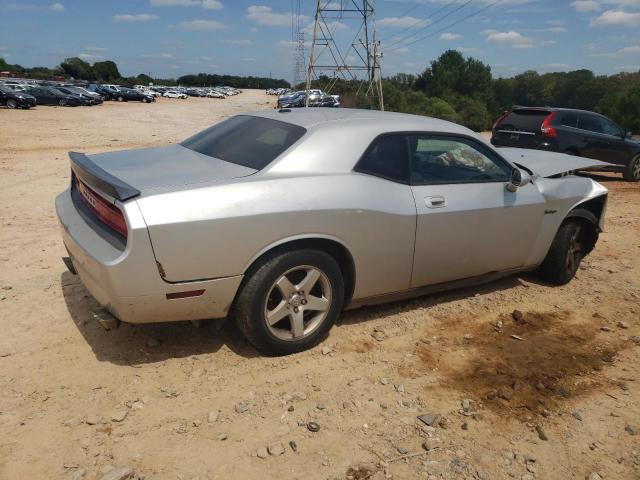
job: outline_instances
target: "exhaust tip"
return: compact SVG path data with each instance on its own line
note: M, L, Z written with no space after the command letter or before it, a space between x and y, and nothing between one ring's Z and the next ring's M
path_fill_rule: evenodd
M106 331L114 330L118 328L121 322L114 316L108 311L104 309L100 309L92 312L93 319L97 321Z

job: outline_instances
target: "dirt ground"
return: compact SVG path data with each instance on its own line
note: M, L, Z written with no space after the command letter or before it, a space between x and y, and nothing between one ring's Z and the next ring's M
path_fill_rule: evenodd
M234 112L271 107L274 99L254 90L229 99L159 100L155 105L110 103L90 108L39 107L30 111L0 109L0 479L99 479L112 468L129 467L145 479L332 479L336 478L453 479L583 479L595 471L605 480L640 479L640 399L640 185L623 183L618 177L599 177L611 191L605 233L570 285L552 288L525 274L484 286L345 313L324 343L313 350L284 358L264 358L246 343L230 321L219 331L211 321L198 329L186 322L156 325L123 325L118 330L106 331L90 319L97 304L60 260L65 254L55 217L53 198L69 184L68 150L93 152L173 143ZM311 420L321 427L316 433L306 427ZM429 426L416 418L430 413Z

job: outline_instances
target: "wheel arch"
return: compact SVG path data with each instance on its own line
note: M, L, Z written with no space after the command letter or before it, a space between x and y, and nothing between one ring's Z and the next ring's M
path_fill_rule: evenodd
M356 273L355 262L350 249L344 241L332 236L321 234L310 234L281 239L267 246L251 258L243 270L243 274L246 278L243 282L250 277L253 271L266 259L285 251L304 249L313 249L325 252L335 259L342 271L345 287L345 306L349 303L355 289Z
M587 253L592 251L598 239L599 234L602 230L602 223L606 202L607 195L602 195L597 197L587 200L576 205L569 211L563 220L562 224L572 221L578 222L587 228L589 234L586 245Z

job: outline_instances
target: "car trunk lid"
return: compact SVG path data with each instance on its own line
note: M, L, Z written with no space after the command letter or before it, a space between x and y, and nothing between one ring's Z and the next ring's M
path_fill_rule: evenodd
M170 145L172 146L111 152L88 156L74 152L70 152L72 167L80 177L86 177L85 182L102 192L121 201L140 196L192 187L198 184L208 184L251 175L257 170L234 164L190 150L180 145Z

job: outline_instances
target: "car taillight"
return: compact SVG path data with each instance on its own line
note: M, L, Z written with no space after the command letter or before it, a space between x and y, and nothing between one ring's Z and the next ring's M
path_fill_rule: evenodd
M128 230L124 215L120 209L103 198L83 182L76 177L76 185L77 189L85 203L96 216L106 225L121 235L126 239L128 234Z
M554 127L549 124L556 114L556 112L552 112L546 117L542 123L541 128L542 135L548 137L557 138L557 132Z

